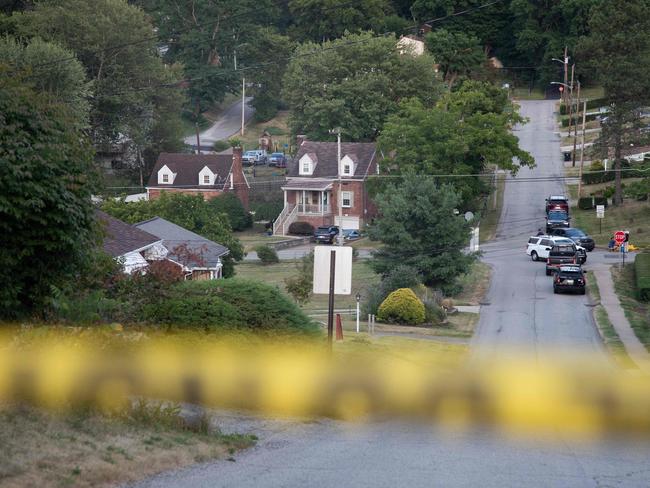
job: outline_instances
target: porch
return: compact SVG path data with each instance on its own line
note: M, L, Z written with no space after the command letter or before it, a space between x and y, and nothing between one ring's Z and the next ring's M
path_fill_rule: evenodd
M332 181L300 180L296 181L289 181L282 189L284 193L284 209L274 224L274 235L286 235L290 224L298 220L310 222L313 226L328 225L332 221L333 209L331 204L332 196Z

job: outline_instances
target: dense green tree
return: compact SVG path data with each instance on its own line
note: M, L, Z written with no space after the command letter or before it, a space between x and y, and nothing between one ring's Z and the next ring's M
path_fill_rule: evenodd
M484 68L487 60L483 49L478 38L462 32L450 32L444 29L440 29L429 33L425 36L425 45L442 71L444 79L451 88L459 78L475 75Z
M309 41L320 42L341 37L347 32L359 32L372 29L382 25L385 14L390 10L387 0L358 0L354 2L347 0L289 0L289 9L291 14L292 26L289 30L294 38L300 41Z
M75 125L81 127L88 127L90 106L89 99L92 94L92 85L86 78L84 67L75 57L72 51L63 48L53 43L49 43L37 38L32 40L26 44L7 36L0 39L0 63L6 66L13 76L18 75L38 91L50 94L57 100L67 105L77 121ZM66 58L66 62L58 61Z
M605 148L605 157L612 150L615 163L615 187L614 204L622 203L621 171L622 150L630 129L638 119L637 109L650 104L650 37L646 34L650 28L650 3L646 0L604 0L593 9L589 21L590 35L582 39L580 45L581 60L584 60L589 72L605 89L605 97L610 107L609 117L603 128L599 143Z
M53 95L32 90L27 82L6 74L6 67L2 66L0 74L0 277L3 284L0 288L0 317L7 318L28 314L41 314L57 288L65 287L87 260L93 247L93 208L91 202L91 177L92 151L76 124L76 117L66 105L58 102Z
M535 165L531 155L519 148L517 137L510 130L513 124L524 121L514 108L498 91L486 83L466 82L458 91L446 94L434 108L426 108L419 100L409 100L402 103L399 112L388 118L378 144L386 154L392 154L392 164L384 165L392 174L411 173L430 175L475 175L483 173L491 166L507 170L516 173L520 167ZM487 190L482 179L478 177L464 177L448 180L461 193L463 208L475 210L480 194Z
M467 272L475 257L463 252L469 241L470 226L462 216L454 215L454 209L458 208L461 202L458 193L450 186L438 186L432 178L423 178L416 175L408 175L399 184L390 184L377 198L380 214L370 231L373 238L382 241L383 245L373 256L371 264L375 271L385 276L398 266L403 265L416 269L425 285L439 288L448 289L454 284L456 277Z
M372 33L347 34L343 38L321 44L307 43L300 46L288 67L284 79L284 98L292 112L290 124L294 133L303 133L314 139L327 140L333 137L328 131L341 126L345 138L352 141L373 140L381 129L387 116L396 110L400 100L409 97L418 97L426 107L434 103L440 91L440 84L436 77L432 60L427 54L419 57L399 54L394 37L374 37Z
M205 237L228 248L230 253L223 261L223 272L225 277L234 276L234 262L243 259L244 253L241 243L233 234L227 214L214 211L201 195L188 195L176 193L169 194L164 191L159 198L154 200L127 203L123 200L106 200L102 205L102 210L119 219L132 224L158 216Z
M211 199L206 203L209 209L217 213L223 213L227 215L233 230L237 231L241 231L251 227L253 222L250 213L246 211L243 205L237 196L233 193L225 193L219 197Z

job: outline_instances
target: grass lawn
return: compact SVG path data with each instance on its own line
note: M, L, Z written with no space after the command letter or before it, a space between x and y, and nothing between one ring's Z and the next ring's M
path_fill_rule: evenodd
M479 227L479 238L480 242L486 242L494 239L496 232L503 205L503 200L505 185L505 175L499 174L497 177L496 200L496 206L494 200L494 194L491 194L488 199L486 215L482 217Z
M4 487L47 486L112 486L141 479L159 472L211 459L231 457L238 450L254 444L254 437L233 435L225 436L218 433L195 433L171 427L167 428L153 421L145 424L131 420L105 417L98 414L83 412L55 414L27 406L15 407L6 406L0 413L0 484Z
M585 133L585 143L594 142L600 136L600 132ZM563 137L561 141L561 146L568 146L573 144L573 135L568 137ZM581 132L581 128L579 128L577 141L576 145L576 149L578 155L577 158L579 161L579 153L580 147L582 140Z
M541 100L545 99L545 95L543 91L539 88L535 88L531 91L528 87L521 87L512 89L511 94L512 98L516 99L527 100Z
M477 260L472 266L469 272L465 275L459 277L459 282L463 288L462 292L453 299L455 305L476 305L481 302L488 290L490 282L491 270L490 266Z
M288 125L289 111L281 111L272 119L265 122L257 122L253 121L246 127L244 136L239 135L235 136L242 141L244 150L258 149L258 141L264 130L268 130L271 135L273 144L278 144L278 151L284 151L284 144L290 144L290 131Z
M635 369L636 365L631 359L611 322L605 309L602 305L597 305L594 309L593 313L596 324L604 344L619 366L625 369ZM593 302L600 302L600 295L598 285L596 281L595 276L591 275L587 280L587 291Z
M592 236L598 245L606 247L612 234L618 230L630 230L630 242L638 247L650 247L650 205L646 202L626 200L620 207L609 206L605 211L605 218L597 219L595 209L587 210L581 210L576 207L572 208L572 225L581 229ZM599 232L599 220L602 220L602 232ZM584 194L588 196L590 187L586 187Z
M357 249L364 249L375 250L381 248L382 242L378 241L374 241L367 237L363 237L361 238L350 242L350 246Z
M287 240L287 237L275 236L268 236L264 227L262 224L254 224L252 228L247 230L233 233L241 242L244 247L245 252L249 252L254 251L255 247L259 245L266 244Z
M638 301L635 296L634 269L634 264L628 264L622 269L618 266L612 266L611 270L616 292L630 324L638 338L650 352L650 307L648 303Z

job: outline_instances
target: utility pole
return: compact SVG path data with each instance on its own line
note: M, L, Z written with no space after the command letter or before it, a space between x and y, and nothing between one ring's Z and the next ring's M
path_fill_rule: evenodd
M575 65L572 66L571 84L568 85L569 89L569 95L568 116L569 114L568 133L570 137L571 135L573 119L573 74ZM565 88L567 86L565 82ZM575 161L575 159L572 160Z
M572 158L572 166L575 167L576 159L576 154L577 132L578 128L577 123L577 116L579 115L580 97L580 86L581 86L579 81L577 81L577 85L578 89L577 93L576 114L576 120L574 124L574 140ZM584 146L584 140L583 143ZM584 114L583 117L584 119Z
M242 97L241 118L241 133L242 137L244 135L245 125L245 77L243 77L242 80Z
M565 46L564 55L564 82L565 88L568 84L568 51L567 46ZM568 95L565 91L564 96L564 103L566 107L567 101L567 95Z
M339 189L338 202L339 218L338 225L339 229L338 240L338 245L341 246L343 245L342 222L342 205L343 201L342 194L341 164L341 129L337 127L336 131L337 135L337 152L338 174L338 185Z
M587 102L586 99L583 103L583 109L582 132L582 140L580 162L579 180L578 189L578 199L581 199L583 167L584 157L585 134L586 128L586 118Z

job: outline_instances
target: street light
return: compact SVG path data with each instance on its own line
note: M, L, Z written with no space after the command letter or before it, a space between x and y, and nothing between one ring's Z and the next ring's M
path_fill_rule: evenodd
M360 293L356 293L356 332L359 333L360 331L360 301L361 297Z

